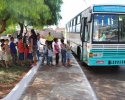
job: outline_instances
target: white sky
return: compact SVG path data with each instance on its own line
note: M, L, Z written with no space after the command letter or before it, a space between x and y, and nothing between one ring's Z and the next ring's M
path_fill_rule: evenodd
M59 27L65 27L65 24L71 19L75 16L82 11L87 8L88 5L89 6L93 4L120 4L125 5L125 0L86 0L87 4L86 6L86 4L84 0L63 0L64 4L63 2L61 14L63 19L60 21Z

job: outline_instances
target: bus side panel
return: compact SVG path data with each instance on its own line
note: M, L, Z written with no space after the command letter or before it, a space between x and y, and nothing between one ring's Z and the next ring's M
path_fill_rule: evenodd
M72 42L71 41L72 50L77 56L77 47L78 45Z
M72 50L76 55L78 55L77 52L78 47L79 45L75 44L76 43L71 42ZM86 58L84 58L84 48L83 48L80 46L81 54L80 56L80 60L83 61L84 59L88 59Z

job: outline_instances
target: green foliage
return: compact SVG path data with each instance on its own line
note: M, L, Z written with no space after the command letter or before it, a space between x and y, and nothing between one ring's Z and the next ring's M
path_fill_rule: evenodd
M48 25L55 25L53 24L57 25L59 20L62 18L60 14L61 8L62 2L63 4L62 0L0 0L0 21L4 19L9 15L10 15L9 22L8 20L7 26L12 24L14 25L15 23L15 26L18 22L23 23L26 21L27 23L27 25L29 25L39 28L43 28L43 26ZM7 30L9 28L5 29Z
M46 5L48 5L50 9L50 13L51 19L47 20L47 23L45 24L50 25L55 25L53 24L57 25L59 20L62 19L62 18L60 14L61 10L61 6L63 3L63 1L61 0L44 0Z
M0 0L0 20L2 20L8 15L9 11L9 9L7 9L7 1L5 0Z
M15 25L12 25L8 26L4 32L1 34L5 35L10 34L14 34L16 31L16 29Z

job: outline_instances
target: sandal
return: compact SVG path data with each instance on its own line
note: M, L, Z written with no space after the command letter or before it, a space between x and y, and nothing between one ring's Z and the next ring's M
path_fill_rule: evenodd
M36 66L38 64L33 64L30 66L31 68Z
M29 67L32 68L34 66L32 65Z
M67 66L72 67L72 65L70 64Z

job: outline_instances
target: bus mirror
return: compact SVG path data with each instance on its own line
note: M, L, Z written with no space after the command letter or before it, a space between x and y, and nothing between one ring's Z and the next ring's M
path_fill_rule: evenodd
M87 18L87 22L90 23L91 23L92 19L92 15L93 14L89 13Z

